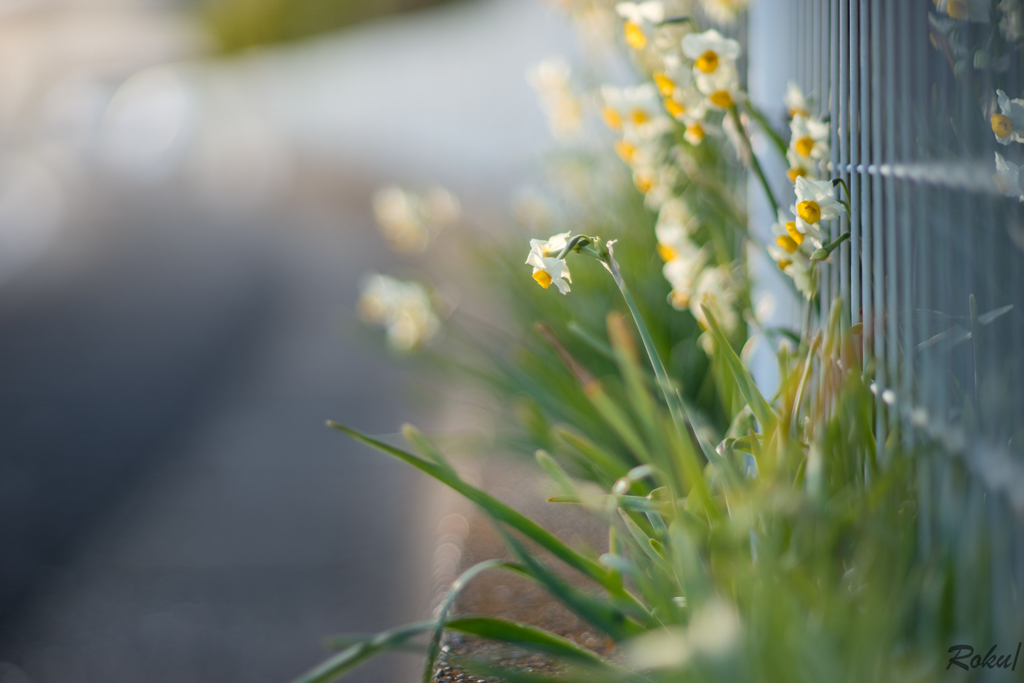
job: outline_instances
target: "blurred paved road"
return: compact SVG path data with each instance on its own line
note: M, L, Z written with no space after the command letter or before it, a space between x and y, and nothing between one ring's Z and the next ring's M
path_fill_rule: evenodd
M338 417L376 432L392 431L405 418L398 377L385 357L343 333L360 273L385 259L364 211L354 210L341 224L317 215L220 220L212 213L160 197L116 202L78 228L89 237L58 243L42 262L0 292L0 477L4 484L0 539L6 554L3 601L6 631L0 661L15 662L32 681L285 681L322 656L327 633L383 629L405 618L410 595L400 589L411 557L401 539L411 514L411 473L396 463L371 454L323 426L325 418ZM379 680L392 680L394 671L383 665ZM0 681L18 680L10 670Z
M87 0L67 0L68 16L48 10L2 26L0 76L0 168L0 683L285 682L322 658L327 634L378 630L424 616L424 594L431 584L431 508L439 500L415 473L326 429L324 419L337 418L379 434L427 417L402 400L403 377L352 321L358 279L369 269L395 273L369 216L370 193L379 183L446 184L482 215L496 215L546 139L545 124L522 74L527 66L567 44L568 30L536 4L513 0L463 2L295 45L218 62L190 61L176 51L197 43L187 34L158 41L165 20L149 17L146 3L124 0L107 8L136 7L143 24L88 13ZM353 680L404 681L412 671L391 661L367 666ZM27 180L10 192L10 173Z

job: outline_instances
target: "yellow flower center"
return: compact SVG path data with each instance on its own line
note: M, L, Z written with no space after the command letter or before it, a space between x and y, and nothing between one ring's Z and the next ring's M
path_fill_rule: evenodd
M674 308L681 309L688 307L690 302L691 297L690 293L679 290L674 290L669 294L670 301Z
M532 277L537 283L545 289L549 288L552 282L552 278L545 270L535 270Z
M632 21L626 21L624 24L624 34L625 40L629 46L636 50L641 50L647 45L647 38L640 25Z
M617 110L610 106L606 106L601 111L601 115L603 120L608 127L613 130L618 130L622 128L623 122L621 117Z
M802 108L796 107L792 107L788 109L788 115L790 119L794 118L798 114L808 118L809 112Z
M993 131L998 139L1006 139L1012 132L1012 121L1008 116L998 114L991 116L991 126Z
M636 151L636 146L624 140L617 140L614 145L616 153L627 163L631 163L635 157Z
M692 144L697 144L703 140L705 136L705 132L701 124L697 123L694 123L688 126L686 134Z
M788 259L780 259L776 262L780 270L784 270L791 265L792 265L792 261Z
M795 184L798 177L806 176L806 169L799 167L793 167L787 170L787 176L791 183Z
M654 184L654 178L652 174L644 172L646 173L638 173L634 175L634 182L636 187L641 193L646 194L650 191Z
M664 244L658 243L656 248L659 255L662 260L667 263L677 258L678 254L674 249Z
M968 15L968 5L966 0L948 0L946 8L947 14L954 19L965 19Z
M667 98L672 95L676 86L675 82L664 72L657 72L653 74L653 79L659 92L662 96Z
M812 224L819 222L821 219L821 213L819 205L814 201L806 201L800 202L797 207L799 216L805 221Z
M802 156L809 156L813 150L814 146L814 142L812 138L808 136L804 136L795 141L795 150Z
M777 244L786 251L791 254L795 253L799 245L788 235L779 235L776 240Z
M709 100L718 107L725 109L730 108L733 104L733 99L730 93L723 90L712 93L709 97Z
M636 108L631 112L630 117L631 120L634 125L641 125L645 123L650 119L648 115L643 109Z
M805 237L805 235L798 230L797 230L795 221L785 223L785 227L791 239L798 245L802 244Z
M686 109L684 106L672 99L665 99L664 105L669 114L677 118L681 116L685 113Z
M695 66L701 71L707 74L713 73L718 68L719 62L719 57L714 51L708 50L695 61Z

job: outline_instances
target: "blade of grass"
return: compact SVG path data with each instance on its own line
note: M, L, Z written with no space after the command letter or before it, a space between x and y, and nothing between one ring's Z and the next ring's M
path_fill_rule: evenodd
M297 679L292 683L326 683L339 677L383 651L399 647L404 647L410 638L430 630L436 626L435 621L419 622L382 632L366 641L354 644L321 664Z
M569 565L604 586L610 582L607 571L599 565L571 548L545 529L517 511L459 478L455 473L398 448L343 425L329 421L328 425L345 433L363 443L403 460L445 484L479 506L493 518L514 528Z
M706 305L700 304L717 343L718 353L722 353L742 395L761 425L763 431L774 422L776 415L761 393L753 379L723 333L712 313Z
M447 622L446 627L459 632L515 645L571 660L602 666L612 665L595 653L569 640L542 629L520 623L488 616L471 615L455 618Z

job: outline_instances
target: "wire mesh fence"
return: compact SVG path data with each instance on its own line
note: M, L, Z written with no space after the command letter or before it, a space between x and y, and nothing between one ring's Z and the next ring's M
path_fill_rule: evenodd
M1021 98L1022 53L1018 44L1020 17L1010 14L1013 3L912 0L774 0L793 33L788 57L793 79L811 96L816 115L831 120L832 178L840 178L849 189L850 213L830 225L832 239L849 230L852 238L823 267L819 315L823 318L837 297L843 301L845 324L859 342L859 352L846 361L861 364L873 379L879 407L875 418L879 460L898 442L920 451L920 483L925 494L919 515L921 552L931 552L937 538L964 552L950 559L950 571L962 578L989 576L993 634L1021 632L1024 622L1007 597L1024 591L1024 340L1023 317L1024 221L1016 165L1024 153L1012 135L1000 143L992 116L1001 112L996 93ZM1005 160L997 169L997 153Z

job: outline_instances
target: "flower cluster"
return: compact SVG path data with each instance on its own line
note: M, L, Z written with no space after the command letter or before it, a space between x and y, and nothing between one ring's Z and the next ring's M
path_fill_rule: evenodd
M435 335L439 327L439 321L431 305L428 291L418 283L401 281L384 275L373 274L366 277L362 284L358 308L361 317L367 323L385 328L389 346L396 351L407 352L423 345Z
M794 185L799 177L806 177L816 181L828 170L830 155L830 125L811 115L808 102L798 85L790 81L785 99L790 121L791 138L786 157L789 165L787 175Z
M578 137L581 131L583 118L583 107L579 97L573 91L571 85L571 69L568 63L559 58L550 58L536 65L527 71L527 80L537 93L543 108L548 118L549 126L553 137L560 140L568 140Z
M378 226L391 247L398 252L422 252L428 245L432 237L444 228L457 222L461 214L461 207L457 198L444 188L436 187L421 193L414 193L395 186L390 186L377 191L373 198L373 209Z

